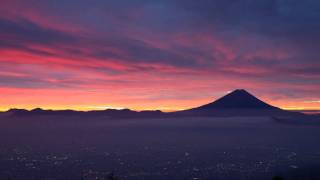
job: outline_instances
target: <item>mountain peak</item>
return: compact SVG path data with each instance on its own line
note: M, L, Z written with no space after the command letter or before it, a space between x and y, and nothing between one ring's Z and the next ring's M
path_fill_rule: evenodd
M251 95L252 96L249 92L244 89L237 89L233 91L226 95L233 94L238 94L241 95L239 94L246 95Z
M195 109L275 109L276 107L270 105L262 101L251 94L247 91L243 89L237 89L211 103L201 106Z
M229 93L222 97L224 97L230 95L234 95L246 97L251 96L252 97L256 97L254 96L250 93L244 89L237 89Z
M244 92L249 93L244 89L237 89L232 92Z

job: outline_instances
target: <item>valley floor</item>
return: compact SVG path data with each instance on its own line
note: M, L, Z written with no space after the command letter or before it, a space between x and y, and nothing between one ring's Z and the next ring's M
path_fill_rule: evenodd
M308 126L284 124L279 123L270 118L264 117L197 118L147 119L126 119L92 118L41 116L37 117L19 118L2 117L0 121L0 179L62 179L103 179L112 172L122 180L162 180L166 179L187 180L215 179L219 180L242 179L270 179L278 174L286 179L320 179L320 175L317 171L320 166L320 126Z

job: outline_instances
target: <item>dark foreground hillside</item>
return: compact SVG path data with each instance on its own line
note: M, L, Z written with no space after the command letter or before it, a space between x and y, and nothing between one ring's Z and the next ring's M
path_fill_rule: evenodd
M118 119L103 117L88 118L53 116L31 116L27 117L2 117L0 123L0 180L22 179L58 179L62 180L69 179L104 179L112 172L121 180L156 180L175 179L179 180L214 179L221 180L244 179L271 179L275 176L280 176L286 179L319 179L320 157L320 147L319 143L320 132L319 126L308 126L293 124L280 123L271 118L263 117L195 118L135 119Z

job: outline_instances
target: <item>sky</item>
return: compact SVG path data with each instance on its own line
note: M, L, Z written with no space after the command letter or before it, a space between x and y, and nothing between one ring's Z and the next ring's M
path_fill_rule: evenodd
M245 89L270 104L287 109L320 109L320 1L314 0L153 0L0 0L0 111L12 108L21 108L32 109L38 107L46 109L66 109L87 110L113 108L128 108L136 110L151 110L156 109L171 111L190 108L210 102L235 89Z

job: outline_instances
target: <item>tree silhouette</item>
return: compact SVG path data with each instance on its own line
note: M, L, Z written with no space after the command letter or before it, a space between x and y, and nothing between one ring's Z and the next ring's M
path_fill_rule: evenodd
M285 179L281 176L275 176L271 179L274 180L283 180Z
M118 179L114 174L112 171L111 173L104 178L107 180L118 180Z

